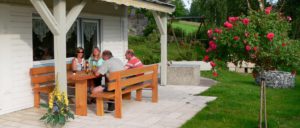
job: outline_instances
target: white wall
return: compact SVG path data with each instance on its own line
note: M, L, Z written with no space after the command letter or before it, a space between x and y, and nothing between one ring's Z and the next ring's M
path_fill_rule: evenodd
M0 59L1 60L0 65L0 91L0 115L6 113L34 106L33 105L33 97L30 84L29 70L33 63L32 50L32 22L32 9L24 7L16 6L4 5L0 5L0 28L1 32L0 41L1 52Z
M33 98L32 87L30 81L29 70L33 65L32 34L32 13L36 11L30 6L16 6L5 4L0 4L0 72L0 115L3 114L23 109L33 107ZM106 16L99 14L83 14L80 16L87 17L97 19L101 19L102 24L101 27L102 38L101 40L102 50L106 49L112 51L115 57L122 59L125 63L124 53L128 46L127 37L124 37L124 32L127 32L127 26L125 29L124 17L118 16Z
M123 29L119 29L122 27L121 21L122 23L122 19L119 17L108 17L102 20L102 29L103 35L102 46L102 50L111 50L114 56L115 57L119 58L124 61L125 61L125 58L124 53L127 48L127 44L126 47L123 40Z

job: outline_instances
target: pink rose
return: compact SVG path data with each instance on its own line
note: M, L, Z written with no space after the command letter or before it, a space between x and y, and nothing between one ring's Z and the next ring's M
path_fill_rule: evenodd
M210 28L207 32L208 37L211 38L213 34L213 30L211 29Z
M211 60L210 64L213 68L214 67L217 65L212 61Z
M220 34L222 33L222 29L215 28L214 32Z
M209 44L209 48L211 48L211 50L215 50L217 47L216 43L214 41L210 41Z
M232 38L236 41L238 41L240 38L238 36L234 36L234 38Z
M251 50L251 46L250 45L246 45L245 47L246 51L250 51Z
M211 39L216 40L217 40L217 36L216 38L215 36Z
M207 56L204 56L203 61L207 62L209 60L209 56L205 55Z
M265 10L265 14L269 15L271 13L272 7L271 5L269 8L268 6Z
M207 53L211 51L213 49L209 48L207 49L206 50Z
M228 17L228 21L232 23L237 21L238 19L239 21L239 17Z
M270 32L271 33L268 33L266 37L270 40L268 41L272 41L274 37L274 33Z
M249 37L250 34L247 32L245 32L245 37Z
M252 48L254 49L252 50L257 51L258 47L257 48L256 46Z
M248 18L244 18L243 20L242 18L242 22L244 25L248 25L250 21Z
M224 26L229 29L230 29L234 26L232 24L227 21L224 23Z
M287 16L287 20L290 21L292 21L292 18L289 16Z

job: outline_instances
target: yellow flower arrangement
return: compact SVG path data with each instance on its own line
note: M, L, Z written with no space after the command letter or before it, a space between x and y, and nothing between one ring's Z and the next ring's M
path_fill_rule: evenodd
M58 126L63 126L68 120L70 118L74 119L74 115L71 112L69 108L69 104L68 97L66 92L60 92L60 90L58 88L58 84L56 84L56 86L54 90L49 94L49 99L48 106L46 105L42 105L45 106L48 108L48 112L42 116L40 120L46 121L44 122L53 126L60 125Z

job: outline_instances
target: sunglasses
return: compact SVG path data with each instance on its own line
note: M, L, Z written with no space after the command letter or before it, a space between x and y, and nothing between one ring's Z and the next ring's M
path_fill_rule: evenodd
M83 52L76 52L79 53L85 53Z

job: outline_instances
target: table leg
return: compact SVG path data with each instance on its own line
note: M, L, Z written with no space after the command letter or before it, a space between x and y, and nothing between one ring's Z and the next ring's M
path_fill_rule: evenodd
M78 115L83 116L87 116L87 80L83 80L81 81L76 81L75 85L75 89L76 105L76 110L75 114Z

